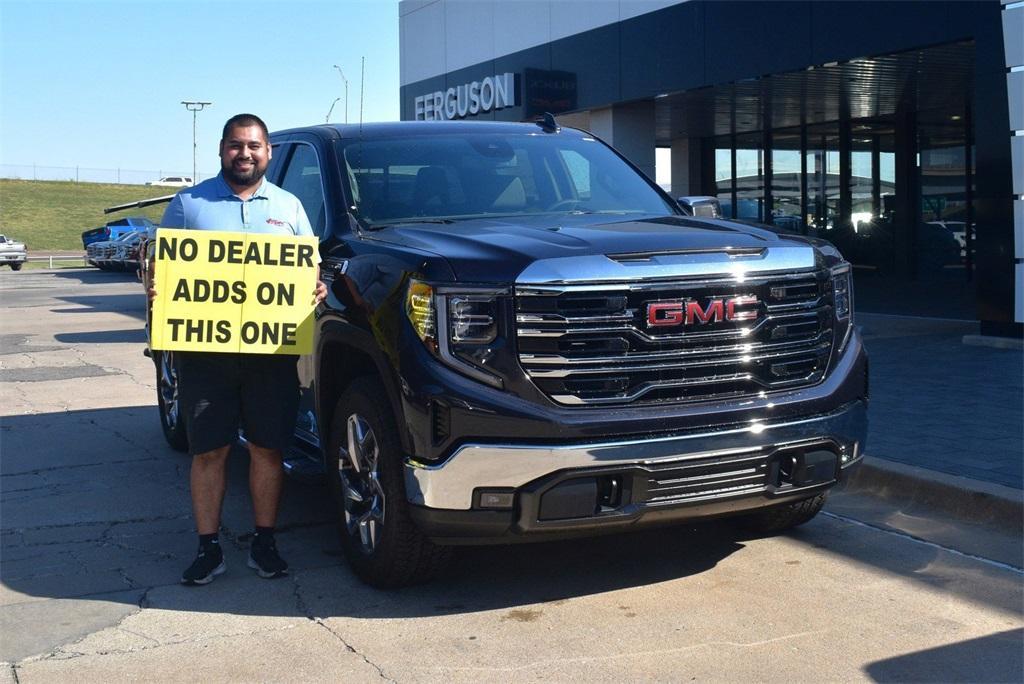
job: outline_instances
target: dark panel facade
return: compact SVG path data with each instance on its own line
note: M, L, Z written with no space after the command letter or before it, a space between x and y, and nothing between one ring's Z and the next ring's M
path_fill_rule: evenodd
M800 69L814 63L811 52L812 41L810 2L705 2L705 84L715 84Z
M522 86L523 88L522 78L526 69L552 70L551 48L549 44L528 49L495 59L492 73L502 73L511 72L517 75L517 100L521 106L501 110L494 113L494 119L502 121L521 121L524 117Z
M582 34L551 42L551 62L558 70L576 73L578 88L578 106L582 109L589 109L620 101L620 79L619 24L613 24L588 31Z
M805 69L810 66L887 54L926 46L977 39L980 63L988 63L990 57L1002 59L1000 4L996 2L709 2L694 0L472 66L475 74L484 75L532 68L576 72L580 110L675 92ZM434 78L401 87L403 118L412 118L411 100L417 95L431 90Z
M673 6L661 11L635 17L619 23L621 99L626 101L648 97L653 93L665 93L699 87L705 83L704 50L706 39L704 29L704 3L689 2Z
M852 1L848 2L811 2L811 24L808 36L811 45L810 64L820 64L900 51L910 48L956 41L973 37L974 13L983 2L887 2ZM999 2L990 2L996 6L998 12ZM783 3L764 3L776 6Z

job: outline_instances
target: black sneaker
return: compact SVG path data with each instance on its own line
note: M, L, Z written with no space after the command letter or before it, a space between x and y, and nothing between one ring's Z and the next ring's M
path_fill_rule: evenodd
M266 579L273 579L283 577L288 574L288 565L278 554L275 541L271 539L265 542L253 542L248 560L248 567L255 569L260 577Z
M195 586L208 584L218 575L223 574L226 570L223 554L218 547L214 550L204 549L201 545L197 557L191 565L182 575L181 584L188 586Z

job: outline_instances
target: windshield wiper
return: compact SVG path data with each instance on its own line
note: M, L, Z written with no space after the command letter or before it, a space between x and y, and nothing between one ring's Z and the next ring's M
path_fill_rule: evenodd
M456 220L443 218L411 218L409 219L397 220L384 223L372 224L366 226L367 230L375 231L398 225L420 224L424 223L431 224L453 224Z
M591 210L575 209L567 212L568 215L621 215L637 213L645 213L641 210L614 210L610 209L602 210Z

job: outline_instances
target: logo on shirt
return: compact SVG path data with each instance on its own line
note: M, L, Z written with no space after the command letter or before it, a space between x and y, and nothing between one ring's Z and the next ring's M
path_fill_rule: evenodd
M268 218L266 221L267 224L269 224L280 227L288 225L284 222L276 219Z

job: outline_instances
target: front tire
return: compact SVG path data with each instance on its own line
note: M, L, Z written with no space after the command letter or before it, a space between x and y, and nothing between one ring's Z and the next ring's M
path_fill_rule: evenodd
M742 526L749 531L763 535L769 535L778 534L808 522L820 512L826 500L826 494L822 493L810 498L794 502L766 508L760 511L742 516L739 520Z
M23 264L21 263L13 263L9 265L11 266L12 271L20 271L22 268Z
M163 433L166 441L174 450L184 452L188 451L188 441L184 416L181 410L178 388L179 376L173 352L152 350L153 358L156 369L157 401Z
M363 582L377 588L396 588L428 581L442 570L450 558L452 549L434 544L421 533L410 517L404 483L404 467L397 429L383 386L375 377L361 377L352 382L338 401L332 419L327 459L328 477L338 510L341 545L350 566Z

